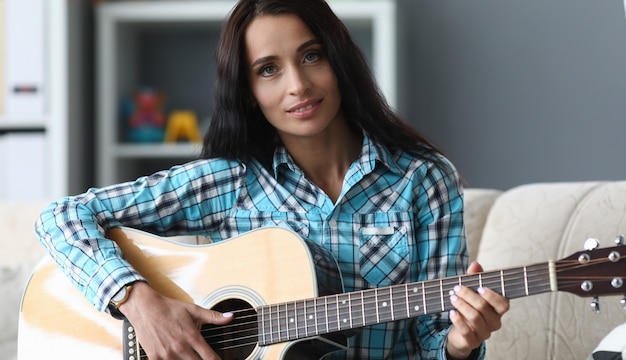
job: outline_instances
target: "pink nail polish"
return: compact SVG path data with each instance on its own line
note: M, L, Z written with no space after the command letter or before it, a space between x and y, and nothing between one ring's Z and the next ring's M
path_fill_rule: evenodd
M483 295L487 292L486 291L484 287L479 287L477 290L478 293L482 295Z
M233 317L233 313L231 312L225 312L227 313L223 313L222 316L228 318L229 318Z

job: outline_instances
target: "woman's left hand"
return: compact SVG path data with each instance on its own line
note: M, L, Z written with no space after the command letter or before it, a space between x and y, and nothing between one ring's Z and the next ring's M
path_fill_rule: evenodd
M478 348L482 342L490 337L492 332L500 329L502 316L509 310L509 300L497 293L487 288L479 288L477 292L469 288L463 286L455 288L455 294L451 296L452 305L456 308L450 312L450 318L453 324L448 334L447 348L448 358L455 359L465 359L469 357L474 349ZM469 274L483 272L482 266L474 261L469 267L467 273Z

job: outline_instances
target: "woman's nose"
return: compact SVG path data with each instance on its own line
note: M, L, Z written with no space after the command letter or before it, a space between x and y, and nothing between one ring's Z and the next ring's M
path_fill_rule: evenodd
M311 86L311 82L308 75L304 69L300 68L295 68L289 71L288 80L288 90L290 94L295 95L299 95L305 93Z

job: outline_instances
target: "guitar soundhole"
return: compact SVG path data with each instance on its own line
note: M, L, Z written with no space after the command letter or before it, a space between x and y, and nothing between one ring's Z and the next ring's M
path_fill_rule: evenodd
M255 348L258 340L258 335L257 312L246 302L239 299L230 299L220 302L211 309L222 312L233 312L235 315L234 319L229 324L223 325L216 325L206 324L202 326L202 332L206 340L222 359L236 360L248 358Z

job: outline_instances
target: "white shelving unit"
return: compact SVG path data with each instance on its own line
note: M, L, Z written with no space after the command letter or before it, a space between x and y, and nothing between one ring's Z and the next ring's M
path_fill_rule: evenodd
M0 201L39 201L60 197L68 193L68 155L69 151L68 132L68 21L68 2L64 1L45 1L44 8L45 35L44 39L45 73L45 86L43 90L45 99L45 108L41 116L24 116L0 115L0 146L5 147L0 155ZM25 146L19 148L21 153L13 153L15 147L7 146L9 137L13 137L12 141L23 141L22 134L36 134L43 139L43 145L33 147Z
M234 5L235 1L160 1L156 2L112 2L99 4L96 12L97 30L97 80L96 99L98 148L96 178L99 186L131 180L197 157L201 144L134 143L127 141L125 133L125 120L121 114L122 102L129 99L136 90L146 86L164 91L167 99L166 112L182 108L194 110L202 124L207 122L214 76L214 52L223 22ZM391 0L345 1L330 1L332 8L344 22L367 56L380 87L391 104L395 105L396 93L395 50L395 2Z

